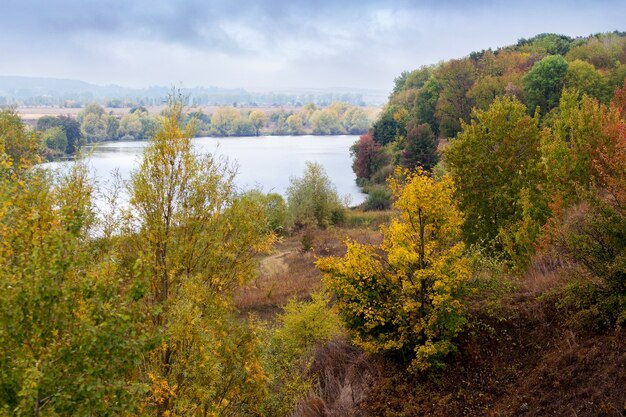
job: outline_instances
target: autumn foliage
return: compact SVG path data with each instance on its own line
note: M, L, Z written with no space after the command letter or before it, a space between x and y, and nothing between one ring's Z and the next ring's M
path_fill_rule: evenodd
M404 171L395 172L398 179L389 180L396 199L394 206L399 216L384 230L384 241L379 248L348 242L347 254L344 258L330 257L319 260L317 265L324 273L324 282L337 298L337 310L352 334L357 345L371 352L402 352L410 357L410 368L414 371L441 366L443 357L454 350L453 338L466 323L461 297L464 286L470 275L467 263L463 256L464 247L460 240L461 217L452 200L454 187L450 176L436 181L419 169L414 172Z
M370 180L373 173L388 163L389 158L385 153L381 145L373 139L372 132L361 135L358 141L353 146L351 150L354 160L353 165L353 169L359 179L360 178Z

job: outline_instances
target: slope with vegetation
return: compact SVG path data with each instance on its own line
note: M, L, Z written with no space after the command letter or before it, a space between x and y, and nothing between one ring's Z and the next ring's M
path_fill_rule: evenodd
M316 395L305 401L300 415L315 415L321 400L328 415L551 415L620 416L626 409L626 354L623 330L626 318L626 113L623 106L626 93L626 38L621 32L576 39L549 34L518 42L515 46L480 53L402 74L374 129L353 146L354 168L360 182L372 191L389 184L396 218L384 231L385 241L375 248L349 243L346 256L323 259L318 263L335 298L337 308L356 345L376 355L365 361L346 347L332 353L345 361L333 369L344 387L362 386L365 379L373 386L349 405L323 384ZM445 203L427 187L410 187L414 183L451 184L450 199ZM463 244L456 261L470 268L471 276L446 253ZM453 207L462 214L459 223L443 217ZM406 158L416 153L415 139L420 137L419 158ZM407 174L392 170L397 164L413 171Z
M439 159L438 149L463 130L463 123L469 123L474 109L485 112L497 97L515 98L525 105L530 117L539 108L542 123L548 123L558 111L559 100L564 89L584 94L606 105L611 101L615 89L621 86L626 75L625 33L615 32L579 38L553 34L541 34L529 39L521 39L516 45L474 52L463 58L451 60L405 72L395 79L394 87L387 103L369 135L365 135L354 148L355 168L359 183L368 191L372 190L380 197L379 187L397 164L410 169L418 165L428 169L436 165Z

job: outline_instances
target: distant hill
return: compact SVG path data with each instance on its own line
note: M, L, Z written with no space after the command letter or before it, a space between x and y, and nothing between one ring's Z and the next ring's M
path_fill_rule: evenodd
M96 102L111 107L125 107L139 104L144 105L158 105L163 103L172 88L164 86L156 86L140 89L111 85L102 86L78 80L19 76L0 76L0 105L81 107L92 102ZM183 93L189 96L191 103L195 105L220 105L265 106L298 105L312 102L318 105L326 105L337 100L354 105L380 105L387 100L387 92L375 90L338 88L282 91L261 93L247 91L241 88L227 89L211 86L207 87L199 86L191 88L182 88Z

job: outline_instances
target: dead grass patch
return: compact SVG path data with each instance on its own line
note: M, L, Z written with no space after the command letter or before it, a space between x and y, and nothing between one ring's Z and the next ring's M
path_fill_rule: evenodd
M291 298L306 299L311 293L322 288L321 274L315 266L316 258L330 256L343 256L345 252L345 239L351 239L360 243L376 245L382 241L381 232L367 229L354 229L332 228L324 230L306 230L294 235L286 237L277 245L272 253L259 259L259 268L257 277L246 287L240 290L235 297L235 304L243 316L253 312L261 318L271 320ZM310 251L303 251L302 238L306 233L312 235L312 247Z

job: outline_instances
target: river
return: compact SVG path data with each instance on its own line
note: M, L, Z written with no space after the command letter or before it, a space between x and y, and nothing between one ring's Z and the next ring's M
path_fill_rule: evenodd
M277 192L284 196L291 176L302 177L306 161L315 161L322 165L338 192L339 196L351 205L361 204L365 197L356 186L349 149L359 136L351 135L326 136L276 136L215 138L205 137L192 139L196 150L201 153L210 153L227 158L229 162L237 165L238 171L235 181L240 191L255 188L268 192ZM147 142L139 141L118 141L100 143L85 148L87 155L87 163L98 184L107 183L117 169L123 179L129 179L132 171L137 166ZM46 164L53 167L63 166L64 162Z

